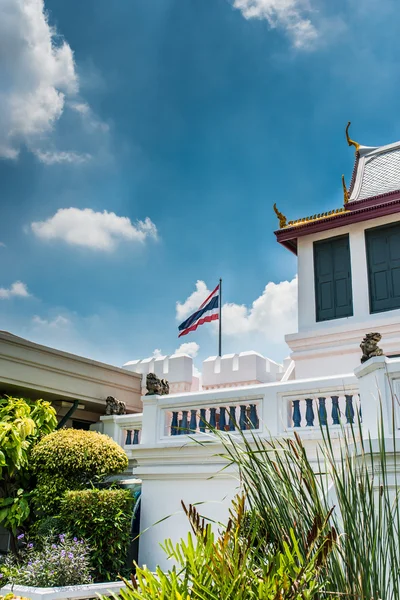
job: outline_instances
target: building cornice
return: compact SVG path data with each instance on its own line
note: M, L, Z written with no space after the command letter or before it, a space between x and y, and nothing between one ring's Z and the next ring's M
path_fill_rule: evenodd
M400 192L393 193L380 196L381 203L377 204L375 199L369 199L362 201L363 205L359 208L361 201L357 201L346 206L349 210L314 220L302 223L298 225L288 226L275 232L278 241L297 255L297 239L303 236L328 230L388 215L394 214L400 211Z

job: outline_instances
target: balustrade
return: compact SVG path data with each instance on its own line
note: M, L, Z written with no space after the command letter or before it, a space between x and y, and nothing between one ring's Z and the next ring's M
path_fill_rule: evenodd
M184 409L172 411L166 411L166 432L168 436L172 436L210 432L215 430L232 432L239 429L243 431L252 430L257 430L259 427L259 402L249 403L243 402L239 405L233 405L186 410Z
M344 424L354 424L356 411L358 411L361 419L361 409L358 394L351 393L334 395L320 394L316 397L308 397L290 399L289 422L289 427L299 428L300 427L318 427L319 425L328 426Z
M125 432L125 441L124 445L138 445L140 442L141 429L126 429Z

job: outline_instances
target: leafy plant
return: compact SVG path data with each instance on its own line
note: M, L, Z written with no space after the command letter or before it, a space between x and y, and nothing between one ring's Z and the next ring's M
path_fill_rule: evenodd
M99 581L114 580L121 574L125 574L127 553L130 539L130 528L132 513L133 498L129 490L119 489L107 489L99 490L94 488L80 491L71 491L66 493L61 504L61 518L66 528L72 535L86 539L92 548L91 559L95 579Z
M181 540L175 547L169 539L165 542L164 551L178 564L166 573L159 569L154 573L145 567L137 568L136 575L128 589L120 592L122 600L195 600L280 600L311 600L319 597L324 588L318 576L327 560L335 540L335 532L332 528L327 534L321 534L326 524L315 522L308 534L308 544L305 552L301 551L294 534L290 531L281 551L276 552L271 549L259 560L259 537L258 520L252 519L245 524L245 499L241 496L233 504L228 525L217 537L210 524L205 524L194 507L184 508L194 533L188 535L187 541Z
M360 421L357 428L343 429L340 446L330 438L329 428L321 427L323 438L317 463L311 461L300 438L270 441L242 436L239 443L231 437L219 435L229 463L239 469L240 477L251 511L256 515L261 538L268 541L276 551L283 552L293 530L301 553L306 551L308 540L307 533L315 520L323 524L326 513L331 515L321 530L325 536L333 525L339 537L320 576L325 580L327 597L337 594L345 598L398 600L400 596L400 555L398 546L400 533L400 508L396 491L399 487L395 436L387 441L382 425L377 440L363 440Z
M103 481L107 476L124 471L128 465L128 460L122 448L108 436L92 431L68 429L61 429L46 436L37 444L32 453L32 461L34 470L37 476L37 484L34 495L34 504L38 516L44 516L55 515L59 510L61 499L66 491L83 489L97 482Z
M57 424L56 413L50 403L42 400L32 401L21 398L6 397L0 399L0 525L9 530L12 535L11 539L12 549L16 552L17 546L15 537L18 529L25 523L30 514L29 495L32 482L30 468L31 450L42 436L53 431Z
M90 548L86 542L70 536L61 534L56 541L52 536L43 540L40 548L36 549L33 543L26 543L18 558L11 555L7 557L2 568L7 570L8 582L14 585L25 585L43 587L78 585L91 583L92 579L90 564Z

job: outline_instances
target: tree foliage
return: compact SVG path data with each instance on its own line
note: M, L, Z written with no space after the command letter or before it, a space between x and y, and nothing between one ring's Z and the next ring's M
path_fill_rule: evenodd
M41 400L33 401L22 398L7 397L0 399L0 524L11 532L15 536L17 530L27 519L30 513L29 498L31 481L30 464L32 449L42 436L52 432L57 425L56 412L49 402Z

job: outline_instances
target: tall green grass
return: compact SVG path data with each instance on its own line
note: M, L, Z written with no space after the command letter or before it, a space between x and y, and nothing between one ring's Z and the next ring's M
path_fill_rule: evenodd
M254 435L250 439L243 433L239 441L233 437L219 436L224 447L228 464L238 467L243 489L246 495L249 508L259 519L260 534L278 550L282 550L292 530L303 553L307 546L307 533L314 522L323 523L327 513L331 515L325 523L326 533L333 527L338 533L338 539L321 576L326 581L326 593L320 597L329 597L333 595L362 600L400 600L400 561L399 546L400 520L398 498L398 461L395 435L386 438L381 417L377 440L362 439L361 425L342 428L341 444L331 438L328 427L321 427L322 440L316 462L311 462L301 439L296 433L292 439L266 441Z

